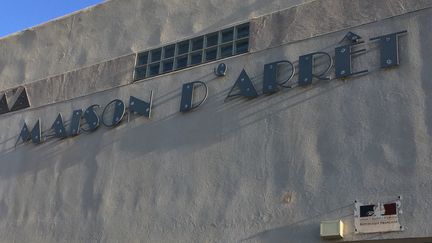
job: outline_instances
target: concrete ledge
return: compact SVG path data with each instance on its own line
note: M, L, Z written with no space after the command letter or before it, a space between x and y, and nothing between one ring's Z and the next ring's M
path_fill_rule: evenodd
M39 107L45 105L67 100L91 94L130 83L132 79L134 64L136 55L132 54L127 56L122 57L85 68L69 72L45 79L40 80L26 85L31 103L33 108Z

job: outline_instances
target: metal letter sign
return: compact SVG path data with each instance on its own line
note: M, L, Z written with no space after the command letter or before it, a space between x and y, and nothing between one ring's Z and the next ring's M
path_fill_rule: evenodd
M118 99L115 99L106 105L102 113L102 122L105 126L109 127L113 127L119 124L122 120L124 116L125 112L125 107L124 102ZM108 108L112 106L114 106L114 110L113 115L110 122L109 123L104 119L106 118L105 115L107 111Z
M0 114L3 114L9 112L9 108L7 103L6 94L3 94L1 99L0 100Z
M55 137L60 138L65 138L69 136L75 136L79 134L80 132L80 126L82 113L82 109L73 111L72 116L70 127L70 131L68 135L68 133L64 123L62 115L59 113L51 128L53 129L55 133Z
M61 114L58 115L51 127L54 131L54 135L47 135L59 138L65 138L69 136L74 136L79 135L81 129L87 132L94 132L100 125L100 120L106 127L113 127L119 124L122 120L125 114L126 108L124 102L118 99L109 102L102 112L102 118L101 120L95 108L99 108L99 105L92 105L83 112L81 108L73 111L70 126L70 131L68 133ZM26 123L25 122L16 144L16 146L21 139L23 142L27 142L31 139L33 143L39 143L43 142L42 131L39 119L34 128L30 131ZM153 92L152 90L151 95L150 103L145 102L131 95L129 103L131 112L142 115L146 117L150 117L153 98ZM109 107L113 107L113 114L109 113L109 118L104 119L108 113ZM197 105L191 107L195 108L201 104L206 98ZM81 120L85 119L85 124L81 125ZM193 83L199 83L198 81ZM206 97L207 95L207 89L206 91Z
M42 134L41 129L40 120L38 120L31 132L31 138L33 143L41 143L42 141L42 137L41 139Z
M58 115L52 126L53 131L54 130L56 138L66 138L67 136L66 129L65 129L63 121L62 116L63 115L59 114Z
M19 138L21 138L23 142L29 141L31 137L29 129L26 123L25 122L23 128L22 126L21 132Z
M243 69L240 75L233 86L228 94L227 98L231 97L240 96L251 98L254 98L258 96L258 94L251 80L245 70ZM232 92L235 87L238 87L240 91L237 94L231 95Z
M86 130L83 128L84 131L93 131L97 129L99 127L100 123L100 119L95 110L95 108L99 108L99 105L90 105L92 106L88 107L84 113L84 118L87 124L88 124L89 130Z
M81 119L82 113L82 109L77 109L79 110L74 110L72 116L71 124L70 133L71 136L75 136L79 134L80 133Z
M207 98L208 94L208 88L206 84L204 82L200 81L195 81L189 83L183 84L182 90L182 94L180 106L180 112L186 112L195 109L201 105L203 103L204 103ZM202 85L205 89L205 94L201 101L195 104L193 104L193 94L195 86L199 86L197 85Z
M10 110L11 111L15 111L26 108L30 106L27 95L26 89L24 88L18 88L17 93L19 92L19 94L16 100Z
M30 140L31 139L33 143L41 143L42 139L41 138L41 131L40 120L38 120L33 128L30 133L28 126L25 122L24 125L21 131L19 139L20 137L24 143ZM19 141L18 139L17 143Z
M351 45L346 45L335 48L335 74L336 78L345 78L349 76L363 74L368 72L368 70L359 71L353 73L352 70L352 55L356 54L365 53L367 49L356 50L358 51L352 51L353 46L357 44L349 44Z
M361 39L361 36L358 35L350 31L344 36L344 37L341 42L345 41L343 40L348 40L349 42L354 44L355 43L359 43Z
M80 134L80 129L89 132L95 131L100 125L100 120L107 127L117 126L123 120L126 110L124 102L118 98L108 103L103 110L101 120L95 109L100 105L93 105L87 108L83 114L82 109L74 110L72 116L69 134L59 113L51 128L54 130L56 138L65 138L69 136L75 136ZM327 75L333 65L333 59L328 52L319 51L299 56L298 73L298 86L306 86L312 84L315 78L319 80L331 80ZM369 70L353 71L352 63L354 55L366 53L366 49L354 50L357 45L364 43L359 35L349 31L342 40L345 44L335 48L335 78L344 79L354 75L365 74ZM295 74L295 67L292 62L285 60L264 64L263 87L263 94L271 94L277 92L282 88L292 88L288 83ZM180 105L180 112L184 113L197 108L206 101L208 94L208 86L200 80L183 84ZM379 40L381 68L387 68L399 65L398 39L401 34L407 33L407 30L372 38L370 40ZM238 96L249 98L254 98L259 96L247 72L243 69L225 99ZM15 100L8 98L8 92L4 93L0 99L0 114L24 108L29 106L26 89L21 87L12 91ZM153 98L153 91L149 103L132 96L129 100L129 110L131 114L138 114L149 118L151 114ZM21 139L24 143L31 139L35 144L43 142L40 121L38 121L30 133L25 122L17 142ZM199 102L194 102L195 89L200 86L206 91ZM217 76L225 76L227 66L222 62L214 71ZM287 67L290 72L285 74L287 79L280 81L278 79L281 67ZM314 63L318 58L325 58L324 62ZM8 103L14 103L13 107L9 107ZM85 124L80 124L83 117Z
M220 63L214 70L214 72L216 76L221 77L226 75L227 68L226 64L222 63Z
M1 96L0 103L0 114L4 114L10 112L20 110L25 108L30 107L30 103L28 99L27 93L25 87L19 87L12 90L4 92ZM9 104L13 104L10 108Z
M264 72L263 89L263 93L266 94L271 94L276 92L279 91L279 87L290 88L290 86L284 86L284 83L285 84L291 80L294 75L295 71L294 65L291 62L284 60L282 61L281 61L270 63L264 65ZM291 70L289 77L284 81L280 82L277 81L279 66L283 64L287 64L290 66Z
M129 111L132 113L134 113L150 118L151 114L152 105L153 99L153 92L152 90L150 97L150 102L148 103L133 96L130 96L129 103Z
M312 84L313 79L314 77L320 80L329 80L330 78L323 76L331 69L332 65L332 59L330 55L328 53L324 52L316 52L305 55L299 57L299 68L298 85L301 86L306 86ZM328 67L322 73L318 74L313 74L313 69L315 57L318 55L323 55L328 57L329 61Z
M406 29L405 31L402 31L382 36L376 37L370 39L371 41L378 40L380 41L380 58L381 68L387 68L399 65L398 39L399 35L407 33Z

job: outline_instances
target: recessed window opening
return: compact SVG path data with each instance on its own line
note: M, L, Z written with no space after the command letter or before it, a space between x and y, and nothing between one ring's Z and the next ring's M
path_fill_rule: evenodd
M219 31L175 43L138 53L136 57L136 62L134 72L134 81L156 76L178 70L229 57L249 52L249 39L250 35L249 26L249 22Z

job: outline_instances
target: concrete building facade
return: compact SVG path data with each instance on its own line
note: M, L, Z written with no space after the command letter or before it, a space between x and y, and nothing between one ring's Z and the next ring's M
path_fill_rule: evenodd
M113 0L4 38L0 39L0 89L9 110L23 89L29 106L0 114L0 242L351 242L432 243L432 181L432 96L428 93L432 88L432 2L425 0L318 0L260 1L218 0L200 1ZM355 232L355 201L367 203L401 202L397 217L402 227L399 231L370 233ZM343 239L328 240L320 237L320 223L329 220L341 220L344 225ZM187 67L179 69L179 43L202 37L204 41L201 48L189 47ZM181 112L186 85L201 80L191 95L194 104L207 97L196 109ZM150 72L153 64L160 63L157 73L136 78L141 53L149 53L146 71ZM211 33L219 33L215 60L206 59L213 47L206 48ZM239 53L241 41L237 26L248 26L247 51ZM340 59L338 47L352 45L352 52L365 50L347 59ZM152 109L133 114L131 96ZM116 122L116 109L112 100L122 101L125 114ZM55 137L60 128L55 126L59 113L66 133L63 139ZM268 93L272 73L278 81L290 80ZM386 39L396 42L396 56L383 60L383 56L395 54L385 43ZM218 76L213 71L222 63L227 66L226 75ZM170 45L175 46L175 56L162 60ZM223 30L234 30L231 41L223 41ZM308 76L307 54L318 53L310 57L313 76ZM228 42L233 48L229 58L222 55ZM153 51L160 48L162 56L153 63ZM202 53L201 60L193 64L194 51ZM22 138L24 124L34 133ZM172 59L173 65L166 73L163 64ZM79 121L80 131L71 132L75 121ZM113 128L103 125L102 120L109 124L118 122ZM364 69L368 71L357 75L347 75ZM78 109L82 111L76 120L73 116ZM270 72L270 62L278 71ZM362 38L350 40L347 35Z

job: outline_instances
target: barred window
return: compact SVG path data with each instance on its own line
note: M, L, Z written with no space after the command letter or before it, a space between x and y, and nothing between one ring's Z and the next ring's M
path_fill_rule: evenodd
M245 23L240 25L187 40L138 53L136 56L136 62L134 72L134 81L140 80L198 65L204 63L213 61L249 52L249 23Z

